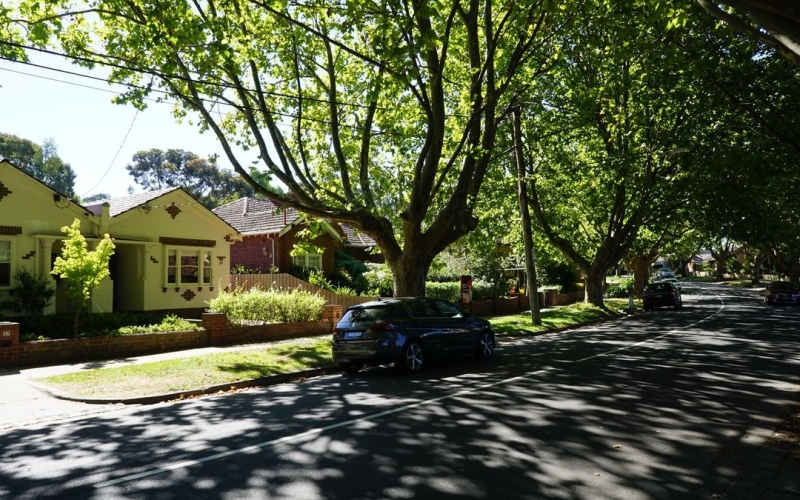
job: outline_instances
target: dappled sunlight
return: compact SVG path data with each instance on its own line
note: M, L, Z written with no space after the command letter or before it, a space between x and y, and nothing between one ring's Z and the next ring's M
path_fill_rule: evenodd
M71 485L74 498L247 498L343 500L353 498L464 498L599 499L700 498L723 494L796 394L800 360L800 337L796 332L797 311L786 308L735 308L731 302L755 299L735 295L723 301L698 296L683 311L658 311L573 331L542 336L499 339L496 356L490 360L456 359L433 363L416 376L403 375L390 367L374 367L353 375L333 375L270 387L101 415L51 427L17 429L2 435L3 463L0 467L0 495L24 498L54 498L49 480ZM98 489L97 483L219 454L225 456ZM723 304L726 322L710 325L704 320Z

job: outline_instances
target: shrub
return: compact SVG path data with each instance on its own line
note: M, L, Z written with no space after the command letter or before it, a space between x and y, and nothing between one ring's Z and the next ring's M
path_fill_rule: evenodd
M123 327L140 325L159 324L165 319L165 313L137 313L117 312L115 313L94 313L85 315L80 327L79 337L115 336L119 334L118 330ZM30 339L50 339L71 338L73 330L72 313L60 313L51 315L23 318L20 322L20 330L21 338Z
M160 323L155 324L130 326L122 327L118 329L118 334L131 334L152 333L165 332L188 331L197 331L202 329L200 326L193 322L183 319L169 313Z
M51 285L49 280L45 278L38 278L25 267L18 267L15 273L15 285L9 292L11 299L0 304L0 308L6 308L18 313L22 313L26 317L37 315L41 315L43 310L49 303L56 291Z
M577 291L575 267L570 264L563 262L549 262L540 265L538 268L540 285L558 286L561 292L566 293Z
M349 296L353 296L357 295L355 290L346 286L336 285L326 278L321 270L313 269L309 272L307 281L311 284L340 295Z
M262 290L255 288L245 291L221 292L218 297L208 302L209 308L212 312L225 313L230 323L239 324L251 322L265 322L270 323L314 321L320 318L325 299L300 288L288 291L274 289Z
M379 264L367 263L366 265L369 270L363 273L362 276L368 283L366 293L368 295L374 295L384 297L389 297L393 296L394 285L392 272L387 264Z
M627 298L632 293L634 286L634 279L626 279L621 281L617 284L612 285L608 287L605 293L605 297L610 298Z
M446 283L438 282L426 282L426 296L439 298L453 302L460 302L461 298L460 283L456 282L450 282Z

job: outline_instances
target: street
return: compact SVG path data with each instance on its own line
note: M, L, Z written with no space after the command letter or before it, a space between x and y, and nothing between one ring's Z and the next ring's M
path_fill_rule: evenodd
M382 366L353 375L325 376L291 384L153 406L138 406L36 427L0 431L0 498L253 499L377 499L381 498L616 499L710 498L727 494L737 475L797 400L800 369L799 308L766 306L754 291L711 285L684 285L684 307L680 310L665 309L573 330L534 337L499 338L496 356L487 362L466 358L434 363L418 375L408 376Z

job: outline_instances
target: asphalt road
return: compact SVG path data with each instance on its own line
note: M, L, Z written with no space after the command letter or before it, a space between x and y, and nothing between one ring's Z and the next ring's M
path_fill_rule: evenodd
M684 309L677 311L664 309L590 327L537 337L502 339L495 357L485 362L465 358L438 363L416 376L399 375L392 369L376 368L353 376L338 375L238 393L147 407L136 407L34 428L15 429L0 435L0 498L253 499L396 499L463 498L486 499L609 499L723 498L732 482L797 399L800 364L799 309L764 306L755 292L708 285L684 290Z

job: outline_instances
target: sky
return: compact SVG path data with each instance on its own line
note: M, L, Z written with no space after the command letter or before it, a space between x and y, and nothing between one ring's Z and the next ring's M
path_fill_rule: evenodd
M0 59L0 132L17 136L40 145L49 137L56 143L58 156L72 167L76 175L75 193L82 198L98 193L106 193L112 197L125 196L131 186L137 193L143 191L125 169L136 152L149 149L183 149L204 158L214 154L219 155L218 165L222 168L231 168L216 138L212 133L200 133L196 125L176 123L169 104L151 102L146 110L139 112L130 105L118 105L111 102L114 95L122 90L120 86L113 87L105 82ZM50 68L54 67L89 75L89 70L72 65L61 58L36 53L30 56L33 63ZM240 162L249 164L249 159Z

